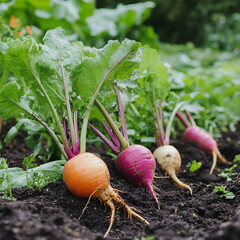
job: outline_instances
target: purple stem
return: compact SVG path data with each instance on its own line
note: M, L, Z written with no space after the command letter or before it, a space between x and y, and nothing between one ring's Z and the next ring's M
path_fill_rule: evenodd
M102 123L108 134L114 144L115 145L119 147L121 146L119 141L114 133L110 128L106 122L102 122Z
M185 127L188 128L190 125L186 118L182 115L180 111L177 111L176 115L180 120Z
M101 138L114 153L118 155L120 153L121 149L120 147L116 146L107 138L106 137L104 134L90 123L88 123L88 124L93 131Z
M119 106L119 111L122 124L122 130L123 136L126 140L129 144L129 142L126 126L124 112L122 102L120 97L120 93L118 87L118 83L117 79L115 79L116 87L116 92L118 100Z
M76 155L80 153L80 142L78 130L77 117L77 111L74 111L73 116L73 120L74 128L75 136L76 140L75 138L76 145L77 145L75 149L76 149L76 152L74 152Z
M196 126L196 124L194 120L190 114L189 115L189 111L188 113L186 110L184 111L186 115L192 126Z
M71 148L69 144L69 137L66 124L66 120L63 116L62 118L62 123L64 131L64 133L66 137L66 141L63 142L64 148L69 159L70 159L76 155L73 153Z

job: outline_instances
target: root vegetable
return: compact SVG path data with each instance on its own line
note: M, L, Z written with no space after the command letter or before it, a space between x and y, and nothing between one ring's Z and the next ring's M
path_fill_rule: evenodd
M95 127L91 124L89 124L90 128L108 145L114 153L118 155L116 162L116 167L119 172L124 176L126 180L134 186L146 186L155 200L157 204L158 208L160 208L159 202L153 189L152 182L154 175L156 164L154 157L149 149L143 146L139 145L135 145L129 146L129 144L125 121L123 107L121 102L120 95L116 80L116 90L119 106L120 117L122 122L122 133L118 128L113 120L101 103L97 100L95 100L95 103L104 116L108 123L103 122L103 124L110 138L109 139ZM109 128L108 124L111 126Z
M213 158L213 162L212 166L210 170L210 174L212 174L214 169L215 169L217 161L217 159L221 162L225 164L231 164L231 162L227 161L222 155L219 150L216 142L211 135L201 128L197 126L192 118L189 113L186 112L187 117L191 124L189 124L187 120L184 118L180 112L177 112L177 117L181 120L183 124L186 128L183 139L185 140L183 141L190 142L196 144L199 148L206 152L210 152L212 154Z
M174 147L170 145L163 145L165 146L161 146L156 149L153 154L161 168L164 172L165 171L180 187L187 188L190 192L192 196L192 189L186 184L181 181L177 178L176 174L179 170L181 166L181 157L177 149Z
M116 161L116 168L125 178L128 182L135 186L146 186L157 203L159 209L159 203L153 189L152 183L156 166L156 163L154 157L149 149L141 145L133 145L128 147L119 154Z
M166 131L164 130L162 118L162 111L157 109L157 106L156 99L154 103L155 107L156 118L155 129L156 138L158 146L158 147L154 152L153 154L161 168L163 170L171 177L174 182L175 182L181 187L185 188L189 190L191 195L192 195L192 191L191 187L179 180L177 176L176 175L179 170L181 166L181 158L180 154L176 148L170 145L169 146L171 128L173 120L177 111L182 105L184 103L179 103L174 109L169 119L167 126Z
M97 198L103 201L107 205L111 208L111 217L110 224L104 236L105 237L107 236L113 224L115 215L115 204L122 208L127 212L129 217L135 216L144 222L144 223L149 224L149 222L132 210L132 208L128 206L120 196L117 191L112 188L110 184L110 175L107 167L105 163L99 158L95 155L91 153L81 153L77 155L68 161L65 165L63 171L63 178L65 183L70 191L76 196L86 198Z

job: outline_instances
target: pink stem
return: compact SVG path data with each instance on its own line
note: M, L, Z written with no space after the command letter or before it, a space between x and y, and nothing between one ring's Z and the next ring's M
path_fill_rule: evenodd
M102 123L108 134L114 144L115 145L120 147L120 143L113 131L112 131L106 122L102 122Z
M189 111L188 113L186 110L184 111L186 115L192 126L196 126L196 124L194 120L190 114L189 115Z
M74 154L75 153L76 155L80 153L80 142L78 130L77 119L77 111L74 111L73 116L73 121L75 136L76 139L75 140L77 146L76 146Z
M176 115L180 120L185 127L188 128L190 125L187 120L181 113L179 110L176 114Z
M93 131L101 138L114 153L118 155L120 153L121 149L120 147L116 146L107 138L106 137L104 134L90 123L88 123L88 124Z
M73 158L75 155L72 150L69 144L69 136L67 131L66 120L63 116L62 119L62 123L64 131L64 133L66 137L66 141L63 142L64 148L69 159Z

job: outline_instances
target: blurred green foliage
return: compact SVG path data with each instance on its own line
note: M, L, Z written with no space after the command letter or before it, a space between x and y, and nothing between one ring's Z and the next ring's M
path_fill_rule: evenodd
M144 30L141 30L142 24L150 15L151 11L155 5L153 2L147 1L140 3L126 5L118 4L115 9L111 9L105 8L97 9L94 0L43 0L39 1L33 0L11 0L0 3L0 13L2 16L0 25L4 25L9 27L11 16L15 16L17 19L17 27L13 27L9 30L16 30L16 29L24 35L26 32L26 26L30 25L33 36L40 41L46 32L48 30L60 26L64 29L69 40L79 40L83 41L85 45L89 45L97 47L101 47L105 45L108 40L116 38L122 41L134 26L138 26L140 32L146 31L149 33L143 38L148 40L148 44L152 40L154 45L157 40L156 34L149 28L143 26ZM141 34L135 34L135 39L141 41ZM1 32L1 38L10 34L5 31Z
M147 24L154 27L155 31L159 36L161 42L176 43L180 44L190 42L194 42L196 46L201 46L204 44L209 44L212 46L227 50L237 47L239 48L239 19L240 1L236 0L200 0L202 1L194 0L152 0L156 5L151 16L146 23ZM97 1L97 7L115 7L118 1L106 0ZM137 2L144 2L144 0L131 1L127 0L120 1L125 4ZM237 46L234 46L236 42Z

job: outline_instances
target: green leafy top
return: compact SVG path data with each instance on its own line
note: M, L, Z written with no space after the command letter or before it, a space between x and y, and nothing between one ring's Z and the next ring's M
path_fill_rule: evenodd
M121 44L117 41L110 41L104 48L100 49L86 47L80 42L72 43L65 39L62 28L52 30L48 30L43 40L43 44L37 44L33 37L29 36L25 38L14 40L10 39L1 49L0 56L0 61L5 68L14 73L17 78L3 86L0 90L0 114L5 120L13 117L18 118L24 115L33 118L41 123L48 131L57 143L59 148L62 149L58 137L59 133L65 145L67 142L64 130L60 120L60 115L66 116L66 105L73 106L73 111L78 110L81 116L84 116L84 130L81 137L84 152L85 148L87 122L94 101L103 84L107 87L111 85L115 77L119 79L125 78L131 75L133 70L139 66L139 59L137 54L140 43L126 39ZM80 107L88 105L87 109ZM69 94L66 98L66 90ZM70 99L70 105L67 103ZM68 115L70 110L68 106Z
M214 193L221 193L219 196L220 198L225 197L227 199L231 199L235 198L235 194L232 192L226 190L226 186L220 185L222 186L215 186L213 192Z
M135 70L130 83L126 82L126 84L124 85L120 83L119 86L123 88L128 91L123 98L123 103L125 99L131 103L128 106L126 118L127 127L130 138L135 137L134 142L144 141L151 142L155 142L154 135L154 123L155 119L154 110L154 97L159 100L164 101L169 94L171 88L171 84L167 76L166 68L163 64L161 60L157 51L149 47L142 47L141 50L141 56L142 60L139 69Z

